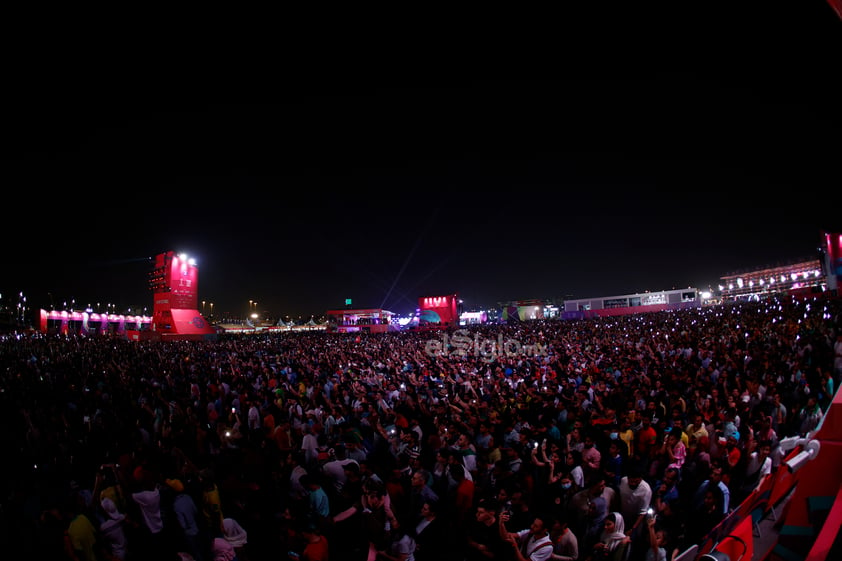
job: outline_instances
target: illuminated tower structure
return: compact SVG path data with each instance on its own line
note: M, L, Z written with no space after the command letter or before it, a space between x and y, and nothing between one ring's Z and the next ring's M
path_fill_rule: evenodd
M169 251L156 256L153 270L150 274L149 285L154 295L152 328L162 340L188 340L211 339L216 337L216 331L198 311L198 269L194 260L182 254Z
M827 273L827 286L829 290L834 291L833 293L838 295L838 285L839 277L842 276L842 234L835 232L824 232L825 254L825 266Z

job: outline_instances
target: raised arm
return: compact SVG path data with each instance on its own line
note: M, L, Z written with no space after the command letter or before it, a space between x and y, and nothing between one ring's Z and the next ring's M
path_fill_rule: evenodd
M647 519L650 546L653 552L654 559L658 559L658 549L659 551L658 543L655 531L655 516L648 516Z

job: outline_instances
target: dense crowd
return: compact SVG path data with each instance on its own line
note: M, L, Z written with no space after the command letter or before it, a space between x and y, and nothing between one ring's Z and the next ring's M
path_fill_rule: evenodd
M3 469L0 538L4 552L21 551L23 558L95 561L155 559L353 561L622 560L667 559L704 538L762 479L781 465L780 439L810 433L821 421L842 375L842 300L829 298L738 303L697 309L578 320L547 320L467 327L461 330L362 334L293 333L222 335L211 341L159 342L32 333L5 335L0 340Z

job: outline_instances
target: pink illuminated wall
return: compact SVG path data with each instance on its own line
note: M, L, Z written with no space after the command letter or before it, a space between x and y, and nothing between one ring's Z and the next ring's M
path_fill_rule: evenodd
M450 325L457 325L459 319L457 310L458 298L457 294L441 296L427 296L419 298L419 307L422 319L426 316L438 318L438 323Z
M47 333L52 325L59 333L66 334L72 333L79 334L93 334L124 333L127 329L140 330L144 328L148 328L152 321L152 317L115 314L103 314L73 311L49 311L41 309L39 318L40 330Z

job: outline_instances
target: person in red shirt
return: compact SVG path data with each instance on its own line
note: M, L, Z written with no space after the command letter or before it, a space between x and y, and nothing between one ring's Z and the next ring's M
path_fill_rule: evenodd
M458 531L465 529L468 519L468 515L473 506L475 488L473 480L467 479L464 469L456 469L451 473L457 484L452 495L452 501L454 517L453 520Z
M731 472L735 469L740 460L742 453L738 445L738 441L736 437L732 435L729 435L726 441L726 445L724 455Z
M636 453L635 458L643 471L646 473L653 453L657 450L656 446L657 434L656 430L652 425L652 416L645 414L642 417L642 426L637 435L635 449Z
M301 533L306 543L300 557L300 561L329 561L329 543L327 538L321 534L316 524L311 522L302 527Z
M583 466L584 475L586 480L601 468L602 459L602 455L598 448L595 445L594 436L589 433L584 436L584 445L582 453Z

